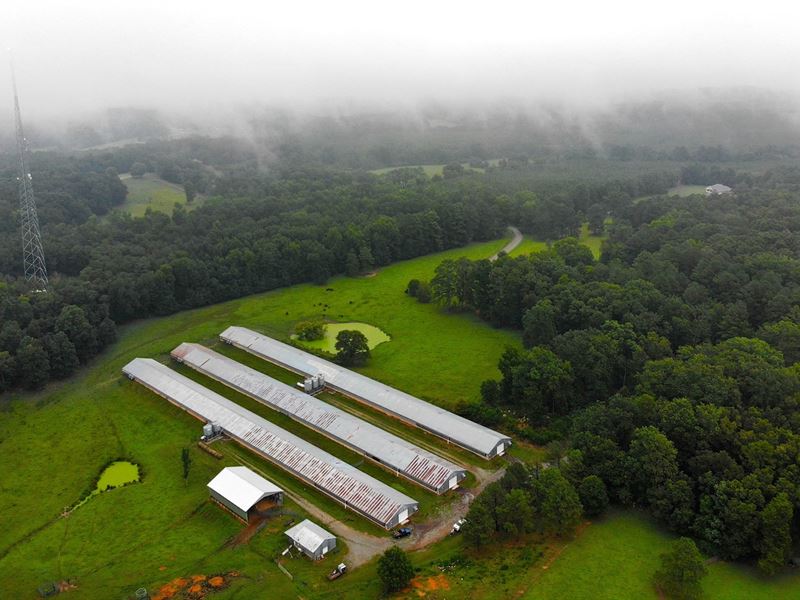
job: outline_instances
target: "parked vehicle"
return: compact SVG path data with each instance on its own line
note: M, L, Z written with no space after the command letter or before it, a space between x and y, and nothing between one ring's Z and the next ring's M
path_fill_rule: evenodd
M345 563L340 563L328 576L328 580L334 580L340 577L346 573L347 567Z
M413 529L406 527L394 531L392 535L394 539L398 539L403 538L408 536L412 534Z
M450 533L451 535L456 534L460 532L463 526L467 521L465 518L460 518L453 526Z

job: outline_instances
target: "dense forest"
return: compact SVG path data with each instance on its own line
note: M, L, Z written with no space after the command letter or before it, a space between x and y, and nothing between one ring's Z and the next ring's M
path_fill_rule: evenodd
M800 204L800 170L780 169L740 184L734 197L657 197L636 203L616 215L599 261L573 238L558 241L546 252L495 261L444 261L429 284L433 299L453 310L473 310L492 324L522 329L525 349L508 348L499 364L503 379L482 384L483 405L465 407L464 413L495 425L503 423L538 442L567 438L571 445L562 469L575 486L590 475L601 479L612 502L645 507L677 532L694 535L708 550L728 559L757 559L762 570L771 573L782 567L800 533L796 516L800 511L800 309Z
M681 161L654 155L650 164L633 161L622 150L614 160L575 159L562 162L517 155L493 162L449 163L432 178L419 167L400 168L380 174L278 160L265 170L258 153L233 139L197 139L142 144L89 153L36 152L33 165L51 285L48 293L32 293L21 278L14 165L7 157L0 169L0 390L42 387L48 380L67 377L115 338L117 325L135 319L167 314L301 282L323 283L335 274L357 275L396 261L499 236L508 223L550 243L547 251L512 259L443 261L431 282L416 283L447 309L473 311L494 325L521 329L525 348L507 350L499 365L503 379L482 384L482 401L462 408L465 415L495 426L505 426L536 442L570 441L559 475L514 474L475 506L494 516L481 538L521 528L515 512L528 511L543 530L552 530L555 506L569 500L565 523L597 498L646 507L675 530L690 534L725 558L758 558L765 572L777 569L798 533L800 433L796 401L800 392L800 263L799 171L788 167L750 173L713 160L713 148L669 151ZM205 197L201 206L176 205L171 215L149 211L139 219L116 210L127 194L118 174L128 171L154 173ZM663 195L674 183L703 184L714 181L736 186L736 196L679 198ZM573 237L587 220L593 233L609 233L599 261Z
M249 146L231 138L154 141L89 153L35 152L31 159L51 286L48 294L31 293L21 279L15 165L10 155L0 161L0 318L0 391L18 386L36 389L52 378L65 378L114 339L117 324L144 317L167 314L301 282L323 283L334 274L356 275L391 262L499 236L509 222L546 240L576 233L585 214L601 219L630 205L637 195L664 192L681 175L675 170L609 169L608 177L579 182L560 172L555 178L539 179L541 168L522 156L507 160L483 173L454 164L440 176L430 178L419 168L401 168L382 175L316 166L290 166L279 161L266 170ZM153 212L137 219L114 209L125 200L126 189L117 175L130 171L149 173L186 187L187 197L204 194L203 206L176 205L171 215Z

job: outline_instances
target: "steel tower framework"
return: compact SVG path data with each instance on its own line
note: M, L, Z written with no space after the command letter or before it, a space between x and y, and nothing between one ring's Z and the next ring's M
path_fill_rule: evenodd
M12 76L14 99L17 151L18 149L18 183L20 203L20 214L23 251L23 260L25 277L27 281L31 282L37 291L47 291L48 280L32 182L29 166L29 150L27 140L24 135L15 77L12 66Z

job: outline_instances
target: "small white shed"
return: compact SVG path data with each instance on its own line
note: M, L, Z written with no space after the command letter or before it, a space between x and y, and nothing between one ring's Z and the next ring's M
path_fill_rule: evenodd
M332 534L314 523L306 519L286 531L285 533L291 541L292 545L314 560L320 559L328 552L336 547L336 537Z
M274 484L247 468L242 466L223 468L218 475L207 484L212 498L239 518L246 522L256 513L262 512L282 503L283 499L283 491Z

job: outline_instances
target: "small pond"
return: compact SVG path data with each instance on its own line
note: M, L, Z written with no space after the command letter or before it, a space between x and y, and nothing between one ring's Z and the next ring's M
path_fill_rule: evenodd
M108 489L139 481L139 465L125 461L117 461L110 464L102 473L97 483L96 492L102 492Z
M68 512L73 511L87 502L94 496L110 489L140 481L139 465L126 461L115 461L106 467L100 475L95 489L72 507Z

